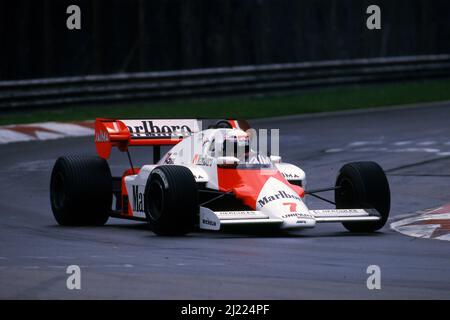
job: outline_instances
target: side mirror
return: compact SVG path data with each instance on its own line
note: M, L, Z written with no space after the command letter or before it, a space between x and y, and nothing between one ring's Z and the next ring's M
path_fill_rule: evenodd
M216 161L218 165L237 165L240 161L238 158L229 156L221 156L223 157L218 157Z
M274 163L281 163L281 158L282 160L281 156L277 156L271 155L270 158L271 162Z

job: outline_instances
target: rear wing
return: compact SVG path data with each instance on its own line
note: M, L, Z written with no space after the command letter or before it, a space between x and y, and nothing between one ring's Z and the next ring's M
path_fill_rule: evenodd
M130 119L122 120L97 118L95 122L95 142L98 155L104 159L108 159L110 155L112 147L116 147L121 151L127 151L129 146L153 146L158 148L163 145L175 145L183 139L201 130L201 121L196 119Z

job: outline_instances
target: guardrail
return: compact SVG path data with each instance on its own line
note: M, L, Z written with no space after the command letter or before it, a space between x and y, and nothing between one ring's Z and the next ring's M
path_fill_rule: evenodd
M0 81L0 111L43 106L54 106L68 104L76 105L86 103L120 101L129 101L143 99L167 99L187 97L215 96L235 94L256 94L287 90L294 90L302 88L347 84L446 77L450 77L450 55L428 55L421 56L386 57L382 58L326 61L217 68L174 71L129 73L106 75L92 75L57 78L5 81Z

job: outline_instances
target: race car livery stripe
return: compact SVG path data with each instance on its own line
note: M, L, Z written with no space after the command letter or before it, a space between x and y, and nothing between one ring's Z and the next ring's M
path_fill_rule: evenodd
M236 197L242 200L244 204L255 210L258 197L267 180L272 177L287 185L301 197L304 195L304 191L301 187L290 184L277 169L230 169L218 167L217 169L218 177L219 190L226 192L233 191Z
M121 191L122 189L122 199L126 198L128 199L127 204L127 206L122 208L122 214L126 216L133 216L133 212L130 201L129 202L129 197L126 186L125 178L130 175L138 174L140 170L140 168L128 168L123 174L121 180L122 186Z

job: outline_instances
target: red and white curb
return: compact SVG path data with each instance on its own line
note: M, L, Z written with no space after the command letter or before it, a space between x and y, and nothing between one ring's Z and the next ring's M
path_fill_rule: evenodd
M417 215L391 223L390 227L394 230L405 235L413 237L443 240L450 241L450 203L437 208L419 212Z
M29 124L17 125L0 126L0 144L5 144L15 142L19 142L41 140L49 140L70 137L94 136L94 121L81 121L79 122L69 122L65 123L61 122L49 122Z

